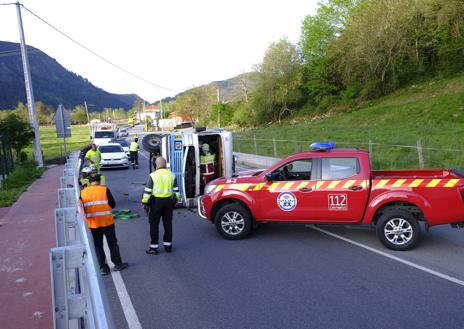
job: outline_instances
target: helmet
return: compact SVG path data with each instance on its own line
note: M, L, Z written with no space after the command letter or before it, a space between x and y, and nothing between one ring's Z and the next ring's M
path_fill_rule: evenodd
M88 168L90 168L91 172L97 172L97 170L96 166L92 165Z
M208 144L207 143L203 143L202 146L202 151L206 153L209 152L210 148Z
M138 142L138 138L137 137L133 140L136 142Z
M86 175L90 174L92 170L91 169L90 167L84 167L81 172Z

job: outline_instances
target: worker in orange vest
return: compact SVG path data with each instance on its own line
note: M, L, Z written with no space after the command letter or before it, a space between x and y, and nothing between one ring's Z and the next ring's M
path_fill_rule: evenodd
M101 275L106 275L110 273L110 269L106 262L106 259L103 247L103 237L105 236L109 247L112 261L115 265L114 270L119 271L125 269L129 264L122 262L117 241L113 216L112 211L116 204L114 199L108 187L100 185L101 176L97 172L89 176L90 185L81 191L81 198L86 216L87 225L92 233L96 254L99 263Z

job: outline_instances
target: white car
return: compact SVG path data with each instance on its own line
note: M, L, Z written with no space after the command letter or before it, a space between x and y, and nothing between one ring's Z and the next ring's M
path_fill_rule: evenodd
M120 128L119 131L119 137L128 137L128 128L123 127L125 128Z
M118 167L129 168L129 161L128 157L123 148L120 144L116 143L109 143L105 144L101 144L98 149L101 153L101 168L111 168Z
M111 143L115 143L120 144L123 148L128 157L130 158L130 145L128 141L124 139L113 139L109 142Z

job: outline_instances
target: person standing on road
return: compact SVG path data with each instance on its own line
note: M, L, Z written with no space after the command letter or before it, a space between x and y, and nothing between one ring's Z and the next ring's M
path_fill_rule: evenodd
M100 172L101 152L98 150L96 144L92 144L91 147L91 149L86 153L85 158L89 160L89 162L97 168L98 173Z
M91 232L93 237L96 254L99 263L101 275L106 275L110 273L110 269L106 262L106 259L103 247L103 237L105 236L110 250L111 260L115 264L114 271L120 271L128 267L128 264L122 261L120 254L116 236L114 220L112 213L112 208L114 208L116 203L108 187L100 185L100 175L96 173L90 175L90 185L81 191L81 198L86 216L87 225Z
M138 168L139 163L138 162L138 151L139 147L138 142L138 138L135 138L134 141L131 142L129 152L130 150L130 157L132 164L134 168Z
M143 194L142 203L149 216L150 231L151 241L149 247L146 251L147 254L158 254L159 224L161 216L162 218L164 230L163 243L166 252L172 252L172 226L173 208L178 199L178 189L175 175L167 168L166 160L162 157L157 157L154 161L156 171L150 174Z

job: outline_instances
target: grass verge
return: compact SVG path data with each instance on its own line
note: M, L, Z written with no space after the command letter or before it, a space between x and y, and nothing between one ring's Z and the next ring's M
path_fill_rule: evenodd
M20 165L17 165L7 178L2 182L0 190L0 207L7 207L12 205L28 187L30 185L37 179L41 177L46 168L38 168L33 162L28 162Z
M374 169L419 168L419 156L416 148L417 140L421 141L426 168L464 168L464 75L452 78L430 81L416 85L412 85L393 94L357 107L338 112L334 111L318 118L310 117L294 117L279 125L275 124L251 130L234 133L234 150L247 153L256 153L263 155L283 157L296 152L309 150L309 143L316 141L336 141L340 147L356 147L368 150L369 141L373 142L371 155ZM406 145L412 147L401 147L397 145Z
M40 135L40 140L44 158L45 161L60 158L64 156L63 139L56 137L56 131L55 127L40 127L39 131ZM91 142L90 138L90 134L88 126L71 126L71 133L72 137L66 139L67 145L67 153L78 150L87 145ZM33 159L33 150L32 145L23 150L28 154L28 159Z

